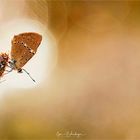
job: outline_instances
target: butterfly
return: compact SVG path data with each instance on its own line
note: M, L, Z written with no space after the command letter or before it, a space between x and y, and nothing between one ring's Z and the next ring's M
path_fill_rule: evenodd
M23 69L23 66L34 56L37 51L38 48L41 43L42 39L42 35L39 34L34 32L24 32L26 33L21 33L17 35L14 36L11 41L11 47L10 58L7 53L2 53L0 56L0 77L3 76L5 71L7 72L6 74L14 70L17 70L18 73L22 73L24 71L28 74L31 79L35 82L35 81L25 69ZM7 71L6 68L6 67L8 67L11 69Z

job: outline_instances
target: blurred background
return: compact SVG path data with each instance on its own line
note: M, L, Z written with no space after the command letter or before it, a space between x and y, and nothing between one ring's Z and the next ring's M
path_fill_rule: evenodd
M13 20L24 19L33 21L30 26L35 22L41 28L37 31L45 32L44 40L47 40L46 48L55 48L50 51L46 51L46 56L50 55L49 59L45 57L40 59L41 65L29 71L36 71L45 69L40 83L35 86L26 88L14 84L15 89L9 88L6 90L2 90L0 85L1 96L0 100L0 139L18 139L34 139L38 140L45 139L77 139L76 135L67 138L65 134L70 132L83 134L78 139L93 140L104 139L117 140L136 140L140 139L140 70L140 38L140 1L111 1L61 0L1 0L0 11L0 21L1 26L12 22ZM13 26L13 30L17 30L17 26ZM5 32L9 32L9 28L5 28ZM60 136L56 135L59 133L63 134ZM19 24L22 30L23 26ZM3 31L0 35L3 36ZM36 77L36 72L33 77Z

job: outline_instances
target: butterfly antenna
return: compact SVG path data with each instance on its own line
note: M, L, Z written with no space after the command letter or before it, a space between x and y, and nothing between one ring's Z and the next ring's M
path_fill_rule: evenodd
M25 73L29 75L28 76L33 80L31 81L36 82L31 76L29 72L28 73L25 69L21 69L25 72L27 72Z

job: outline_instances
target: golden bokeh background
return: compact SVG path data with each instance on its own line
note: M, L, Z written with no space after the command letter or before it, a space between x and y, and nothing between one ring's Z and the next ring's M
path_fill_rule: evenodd
M85 134L78 139L92 140L106 139L115 140L129 140L140 139L140 85L140 5L140 1L113 1L59 0L8 0L2 1L5 6L0 16L0 21L8 22L11 20L24 17L38 21L45 26L51 35L57 45L57 62L55 66L48 77L44 74L45 79L39 86L27 89L19 89L7 91L1 99L0 108L0 140L7 139L35 139L39 140L44 139L77 139L76 137L67 138L65 137L57 137L56 133L59 131L63 133L70 131Z

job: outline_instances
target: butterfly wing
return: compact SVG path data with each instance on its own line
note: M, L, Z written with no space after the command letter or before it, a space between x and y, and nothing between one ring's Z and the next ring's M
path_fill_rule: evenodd
M40 34L31 32L27 32L29 33L22 33L18 35L14 36L11 43L12 43L11 54L11 59L15 61L15 65L16 69L20 69L21 68L33 57L37 50L37 49L39 46L42 40L42 36Z

